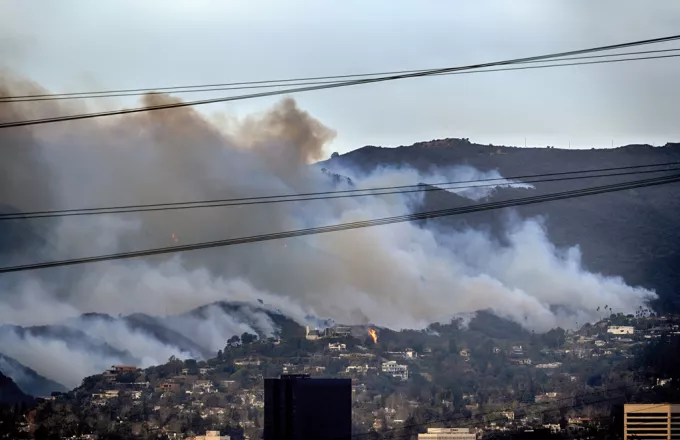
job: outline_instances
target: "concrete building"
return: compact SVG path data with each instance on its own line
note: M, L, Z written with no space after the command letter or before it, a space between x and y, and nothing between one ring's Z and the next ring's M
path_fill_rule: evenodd
M173 393L179 392L181 388L179 383L171 382L167 382L160 384L160 387L159 387L162 392L175 392Z
M668 440L680 438L680 404L675 404L664 403L660 404L624 404L624 440L643 439L651 439Z
M407 380L409 376L408 366L399 364L395 361L387 361L382 364L381 368L382 372L389 374L396 378L403 380Z
M369 366L367 365L351 365L347 367L346 366L345 373L350 374L365 374L369 371Z
M311 378L307 375L283 375L278 379L265 379L264 440L347 440L351 439L352 415L352 387L350 379L331 379Z
M338 342L334 343L329 343L328 346L329 351L346 351L346 344Z
M611 326L607 328L607 333L618 335L630 335L634 334L634 327L632 326Z
M307 326L306 327L306 339L309 340L316 340L322 337L323 337L324 333L321 330Z
M476 434L469 428L428 428L427 433L418 434L418 440L476 440Z

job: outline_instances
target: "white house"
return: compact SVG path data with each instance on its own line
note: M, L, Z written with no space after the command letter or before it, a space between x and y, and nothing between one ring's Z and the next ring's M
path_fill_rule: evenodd
M345 351L346 349L346 344L338 342L334 343L329 343L328 345L328 349L331 351Z
M632 326L610 326L607 330L608 333L618 335L630 335L634 334L634 327Z
M395 361L387 361L382 364L381 368L383 372L392 375L392 377L398 378L405 381L409 377L408 366L399 364Z
M347 367L346 366L345 373L350 374L365 374L367 373L369 368L368 365L363 365L365 366L359 365L351 365Z
M554 362L550 363L537 364L535 367L535 368L542 369L552 369L559 368L562 364L559 362Z

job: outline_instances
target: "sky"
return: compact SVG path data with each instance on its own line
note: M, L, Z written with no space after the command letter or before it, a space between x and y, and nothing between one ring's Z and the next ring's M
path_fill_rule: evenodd
M341 2L292 0L283 1L135 0L100 1L84 0L0 0L0 70L27 77L54 92L67 92L231 82L453 66L521 57L672 35L680 30L680 3L676 0L598 0L492 0L480 2L378 0ZM463 137L485 144L543 146L585 148L642 143L657 145L680 141L680 126L677 122L679 58L618 64L414 79L295 95L298 105L338 133L325 153L346 152L365 145L398 146L436 138ZM243 117L269 109L278 99L265 98L239 102L216 104L200 108L206 114ZM93 109L135 106L135 102L110 100L87 103ZM227 91L188 95L193 99L223 96ZM680 48L678 42L648 49Z

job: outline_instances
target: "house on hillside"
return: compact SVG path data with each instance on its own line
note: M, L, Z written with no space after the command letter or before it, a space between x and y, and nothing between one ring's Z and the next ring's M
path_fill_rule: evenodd
M139 370L136 366L124 365L113 365L111 371L113 373L119 374L124 373L133 373L138 371Z
M633 326L611 326L607 328L607 333L617 335L630 335L634 334L634 330L635 331Z
M409 376L408 366L399 364L395 361L387 361L382 364L381 368L382 372L389 374L393 377L403 380L407 380Z
M342 351L346 351L346 344L338 342L334 343L329 343L328 346L328 350L331 351L335 351L339 352Z
M320 330L315 328L311 328L310 326L306 326L306 331L305 336L307 340L316 340L322 338L324 335L323 331Z
M250 357L246 358L237 360L234 361L234 365L239 366L258 366L262 363L261 362L258 358L254 357Z
M165 392L169 392L176 393L180 391L180 384L175 382L164 382L159 385L159 387L160 391Z

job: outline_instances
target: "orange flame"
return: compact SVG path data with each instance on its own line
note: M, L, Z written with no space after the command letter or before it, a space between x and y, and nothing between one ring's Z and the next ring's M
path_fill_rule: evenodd
M370 335L373 340L374 343L377 344L378 340L377 332L374 329L370 328L368 330L368 334Z

